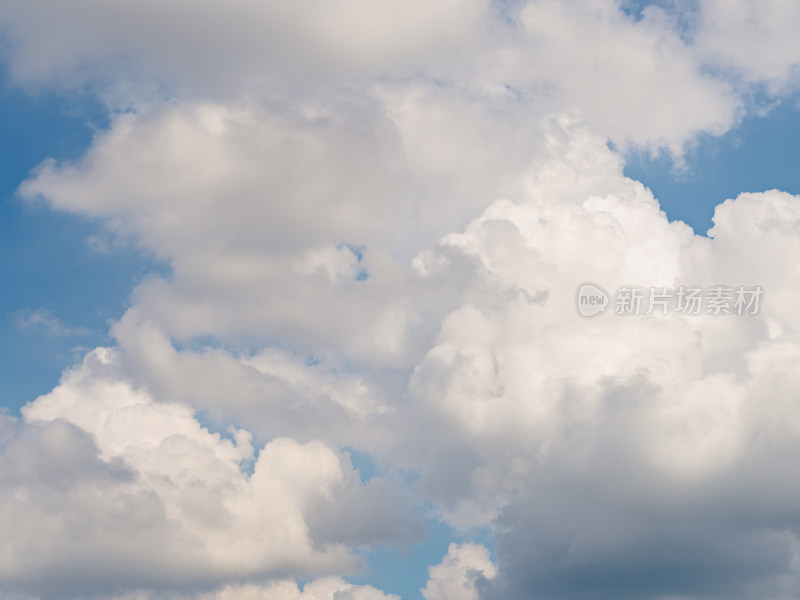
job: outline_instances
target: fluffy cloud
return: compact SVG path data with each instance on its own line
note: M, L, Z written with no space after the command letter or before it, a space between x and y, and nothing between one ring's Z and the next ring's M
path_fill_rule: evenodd
M228 585L211 592L205 592L189 595L170 593L163 594L149 591L135 591L113 596L108 600L401 600L395 595L387 595L371 586L358 586L350 584L338 577L324 577L309 582L301 588L293 580L282 580L265 584ZM40 600L33 596L21 594L8 596L9 600Z
M110 131L102 135L80 165L43 165L36 177L21 189L24 196L45 195L60 208L102 217L121 235L132 235L143 247L170 261L174 275L171 283L155 278L137 289L138 304L170 334L182 340L205 334L236 338L274 336L319 353L347 339L350 353L359 358L391 362L401 359L408 346L407 329L416 316L398 292L397 265L376 239L401 241L404 230L393 227L392 220L407 221L402 202L407 188L394 132L382 116L345 107L345 112L328 115L293 109L287 112L202 104L170 109L147 117L121 116ZM327 296L326 311L308 305Z
M110 600L400 600L398 596L385 594L370 586L354 586L337 577L327 577L311 581L301 588L293 581L284 580L268 584L248 584L224 587L216 591L189 596L172 594L164 596L144 591L133 592L114 597Z
M14 73L20 79L38 81L49 79L74 81L102 75L113 80L121 75L146 87L159 82L208 94L266 90L276 81L305 88L309 77L314 85L329 78L333 80L364 73L375 75L390 67L412 71L419 61L457 52L480 27L480 18L488 13L489 1L479 0L466 5L450 0L422 3L411 0L395 0L377 5L363 0L317 1L302 6L273 1L236 0L223 5L209 0L191 3L178 0L152 5L123 0L112 5L97 0L70 7L45 0L33 3L13 1L5 4L1 24L12 43L9 53Z
M488 551L485 547L470 543L458 545L451 544L441 564L430 567L429 572L430 576L425 589L421 590L425 600L477 600L476 582L480 579L485 580L493 578L496 574L496 569L490 559Z
M320 438L332 447L352 445L395 467L421 472L416 491L445 521L458 528L494 526L498 550L497 577L475 578L470 561L433 572L428 594L452 583L482 597L580 597L588 588L600 597L658 598L666 594L695 598L780 596L795 579L797 481L786 470L800 431L791 407L798 323L786 274L796 270L798 198L777 191L744 195L719 206L709 238L697 236L683 223L670 223L647 188L622 176L622 161L602 140L565 119L547 121L540 134L545 146L519 174L513 198L495 201L464 227L408 260L375 237L365 251L345 245L316 252L313 242L299 220L298 250L282 253L254 237L241 236L257 261L304 266L291 277L312 278L327 294L300 293L289 278L275 301L303 304L302 313L325 313L325 321L285 330L283 342L298 349L315 345L303 337L332 327L321 361L276 348L238 353L220 349L175 348L172 337L181 332L148 295L148 283L137 293L136 304L115 327L114 381L135 380L158 397L152 411L177 411L170 399L194 406L221 423L249 421L264 440L285 434L308 443L274 439L262 450L251 479L232 470L243 491L252 488L264 469L293 492L281 524L296 518L297 563L282 566L288 574L312 568L346 569L345 546L400 539L414 528L407 505L385 484L359 485L341 455L313 440ZM91 186L110 167L98 168L94 155L78 167L47 167L26 187L79 210L123 220L144 243L176 261L175 279L156 283L168 292L185 284L182 260L194 250L215 257L192 238L223 209L214 196L197 210L180 207L181 193L150 206L122 198L119 205L103 204L111 189L93 195ZM575 290L582 281L594 281L612 291L619 286L762 285L766 292L757 316L580 317L575 310ZM371 282L384 280L417 318L416 347L394 368L380 361L353 363L352 339L375 334L336 329L350 307L336 304L336 290L348 276L359 311L380 302ZM119 472L89 469L94 478L124 477L125 470L159 473L161 461L135 450L148 436L115 429L102 406L65 400L80 379L70 380L25 411L27 420L64 418L95 436L105 470L115 457L124 459ZM182 516L169 538L192 534L226 550L192 564L215 565L217 582L232 574L231 556L253 543L229 539L269 517L262 514L214 528ZM259 322L240 310L227 316L240 332L258 322L260 336L281 328L272 303ZM273 301L260 281L245 273L240 277L244 308ZM199 290L227 289L227 269L196 269ZM86 397L114 397L113 389L97 369L89 369L81 386L102 385ZM368 280L355 281L356 266L371 252L388 256L384 273L367 262ZM253 573L280 572L266 546L250 558ZM187 218L172 221L179 243L157 234L176 209ZM186 408L181 408L191 439L207 437ZM200 453L199 448L163 458L172 469ZM208 232L236 244L237 223ZM241 446L218 438L211 447L235 454ZM218 260L242 267L221 242ZM204 472L201 485L214 487L220 475ZM181 503L159 491L157 497L165 507ZM186 339L209 331L189 327ZM310 540L332 543L319 552ZM182 565L166 563L174 578ZM211 332L235 340L229 329ZM334 231L344 225L322 221Z
M504 3L481 0L465 4L447 0L424 3L396 0L376 6L362 0L315 2L301 8L274 2L239 0L222 5L208 1L190 4L177 0L153 6L125 1L109 5L95 0L68 8L45 1L7 3L0 24L9 40L8 61L17 80L37 85L53 83L71 85L87 81L103 86L112 105L140 106L161 95L235 101L244 95L275 101L313 97L323 90L327 96L360 90L372 97L378 81L409 88L451 86L483 97L509 97L517 104L521 124L553 111L580 110L598 131L620 144L632 143L652 147L663 145L680 154L682 144L703 130L721 134L735 123L744 105L729 83L708 73L730 61L738 39L750 22L740 22L711 2L705 11L709 25L702 27L702 42L687 41L673 15L657 7L648 7L638 21L621 10L618 0L536 0ZM773 7L774 21L784 23L772 49L748 55L775 56L787 45L793 16ZM752 82L775 77L773 65L754 64Z
M739 103L727 83L703 73L702 62L693 48L685 43L668 15L658 7L649 7L638 22L620 11L618 2L597 0L583 2L545 0L523 4L518 16L524 35L520 45L509 52L501 71L515 85L532 92L542 85L553 85L557 105L578 108L598 131L620 143L630 142L641 145L666 146L679 155L683 141L700 131L722 133L734 123Z
M401 600L395 595L387 595L370 586L356 586L347 583L339 578L324 578L308 583L300 590L294 582L283 582L270 586L252 586L228 587L216 593L202 596L197 600Z
M411 385L424 414L450 436L430 458L427 485L448 520L461 527L495 523L499 576L479 586L483 598L625 598L713 598L790 597L796 580L798 480L787 472L799 440L790 381L795 370L789 364L798 349L796 312L790 302L793 265L782 257L797 256L798 198L778 191L743 195L718 207L710 239L693 235L682 223L669 223L647 190L622 176L613 156L597 142L570 136L557 161L536 168L526 203L496 202L460 234L445 236L435 250L420 256L416 267L428 277L450 278L456 265L470 265L472 283L462 305L444 319L436 344L415 370ZM759 316L603 316L588 322L575 312L575 290L582 281L597 281L612 291L621 285L664 286L761 283L766 292Z
M254 576L353 571L359 564L342 543L365 544L385 540L395 514L403 514L403 503L392 489L378 480L362 485L347 456L315 440L302 444L287 438L273 438L255 457L250 433L232 428L225 438L202 427L185 404L155 403L147 392L120 378L115 351L97 348L76 369L66 374L59 388L23 408L24 422L12 424L16 432L5 443L0 470L3 492L0 498L0 517L4 533L0 574L4 584L45 594L87 595L129 587L175 588L205 586ZM353 511L373 517L343 530L338 522L353 523Z
M56 208L103 220L108 231L169 263L171 273L140 284L125 315L111 327L116 347L95 349L50 393L25 407L21 422L0 414L0 530L0 575L3 587L47 596L125 593L125 598L193 597L212 599L376 600L387 596L337 578L358 567L353 549L414 539L422 533L411 500L458 529L491 528L497 544L496 566L480 545L454 545L430 572L426 600L517 598L791 598L798 580L799 479L791 467L800 439L800 421L794 408L800 324L793 285L798 273L800 200L780 191L744 194L719 206L708 238L668 219L648 189L622 175L622 160L606 140L679 150L697 132L722 133L742 114L741 81L712 76L708 67L738 68L747 83L791 81L794 60L788 36L793 11L775 2L753 17L745 9L719 16L721 4L706 2L686 32L666 10L650 7L635 19L610 1L493 3L393 2L381 9L352 0L300 9L241 1L226 4L169 2L159 6L84 2L78 8L11 2L4 13L11 65L18 77L40 82L110 73L131 112L117 113L83 158L69 165L46 161L19 190L24 198L44 197ZM766 293L755 316L607 315L584 321L575 310L575 288L589 280L613 292L618 286L761 285ZM740 55L726 41L754 19L773 35L769 52ZM347 446L370 455L388 475L362 484L346 453ZM163 84L175 98L142 102L141 82ZM322 577L300 589L292 578Z
M795 3L775 1L757 2L753 0L705 0L700 3L699 20L696 26L696 45L708 60L732 70L747 81L766 81L772 92L777 93L796 84L800 59L800 44L793 32L800 19L800 9Z

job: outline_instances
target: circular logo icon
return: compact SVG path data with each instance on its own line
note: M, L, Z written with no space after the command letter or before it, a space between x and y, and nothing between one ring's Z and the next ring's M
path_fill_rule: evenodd
M576 299L578 312L582 316L588 318L594 317L605 312L608 306L609 300L609 296L603 288L593 283L584 283L578 287Z

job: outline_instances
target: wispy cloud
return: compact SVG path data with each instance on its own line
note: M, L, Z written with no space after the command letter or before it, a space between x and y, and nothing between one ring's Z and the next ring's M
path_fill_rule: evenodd
M27 308L17 314L14 321L18 329L23 330L29 330L44 331L48 336L63 337L85 336L90 334L89 330L84 327L78 326L70 326L65 324L48 310L43 308L33 309Z

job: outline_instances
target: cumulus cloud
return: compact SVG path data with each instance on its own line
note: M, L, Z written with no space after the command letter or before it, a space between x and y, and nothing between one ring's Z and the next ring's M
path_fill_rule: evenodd
M752 83L784 76L791 65L791 11L770 5L757 28L746 16L754 5L741 1L738 12L722 10L719 3L704 3L697 41L684 36L672 12L650 5L638 20L623 12L619 0L535 0L503 3L484 0L464 4L446 0L425 3L397 0L376 6L361 0L314 3L301 9L276 2L235 1L224 4L172 1L153 6L125 1L109 5L94 0L69 9L47 2L8 2L0 24L10 42L6 55L15 78L33 85L78 85L88 81L104 87L105 95L114 106L146 105L162 95L236 101L243 95L281 101L319 95L364 93L368 98L387 83L409 90L450 86L483 97L511 97L518 105L518 124L556 110L580 110L598 131L620 144L632 143L654 148L662 145L679 154L684 143L700 132L722 133L736 123L748 92L711 73L732 62L749 70ZM763 52L754 40L767 32L773 44ZM759 57L785 56L779 66ZM742 35L753 43L736 45Z
M465 5L449 0L422 3L405 0L393 0L380 6L361 0L344 0L333 3L319 1L303 7L272 1L235 0L224 5L211 1L188 4L179 0L151 6L125 0L112 5L99 1L86 2L71 8L45 1L33 3L11 1L4 7L2 24L13 44L9 51L14 75L24 80L56 79L69 82L104 75L115 80L122 73L130 80L149 86L155 80L209 94L262 90L276 81L300 86L309 77L315 82L367 73L378 76L388 66L413 71L415 65L436 55L453 53L470 41L491 3L481 0Z
M441 564L430 567L429 572L429 579L422 593L425 600L478 600L476 585L478 580L488 580L496 576L496 568L490 559L488 550L484 547L476 544L468 543L464 544L451 544Z
M791 32L800 20L800 10L795 3L777 1L757 2L750 0L704 0L700 5L695 44L708 60L733 71L748 82L764 81L773 93L779 93L796 84L800 62L800 43Z
M395 595L387 595L371 586L357 586L347 583L339 578L323 578L308 583L301 589L293 582L281 582L268 586L254 586L227 587L216 593L202 595L196 600L401 600Z
M543 84L552 84L558 105L580 109L598 131L620 143L628 142L648 146L665 146L680 156L682 143L699 131L724 132L735 122L740 103L727 83L703 73L702 63L694 49L685 43L667 13L656 7L648 7L639 21L619 11L619 3L610 1L564 2L545 0L523 4L517 18L525 34L521 44L510 53L501 72L522 89L535 89Z
M255 455L250 432L231 428L225 437L202 427L186 405L154 402L148 393L118 376L116 352L97 348L79 367L67 373L57 389L23 408L24 421L12 425L13 436L5 442L0 472L3 488L0 511L4 534L0 575L5 585L45 594L88 595L131 587L173 588L211 586L227 580L256 576L353 571L359 564L342 543L365 544L392 539L391 520L403 507L398 495L375 479L363 487L347 456L315 440L302 444L288 438L274 438ZM374 514L374 520L343 532L337 521L352 522L351 510Z
M26 405L19 420L0 414L0 531L0 585L10 593L135 598L378 600L385 594L338 578L358 568L357 550L420 538L420 513L431 514L467 534L479 526L494 533L496 562L481 545L452 545L422 591L427 600L547 598L724 599L791 598L798 579L798 477L791 467L800 436L795 397L800 324L793 285L798 273L800 199L776 190L744 194L719 206L707 238L666 217L648 188L622 175L623 160L606 142L679 150L699 132L721 133L738 122L750 84L793 81L792 8L772 2L755 15L744 1L722 16L722 3L704 2L685 31L669 10L649 6L634 18L610 0L469 4L392 2L380 9L359 0L315 4L311 10L238 0L230 3L85 3L70 8L39 2L9 2L3 18L13 73L30 82L111 80L119 111L82 158L70 163L44 162L19 189L25 199L44 197L56 208L103 220L107 236L132 243L169 263L172 272L137 286L128 311L111 328L116 347L95 349L50 393ZM605 315L586 321L575 311L575 289L588 280L606 288L762 285L764 300L757 316ZM755 21L771 36L767 51L742 54L729 41ZM370 454L384 475L362 483L344 447ZM47 313L30 313L27 324L53 325ZM318 577L300 589L294 578Z
M797 576L796 479L783 475L799 442L786 377L792 377L787 362L797 346L797 322L784 294L791 294L786 274L797 269L777 258L798 252L795 230L800 199L778 191L743 195L718 207L710 239L693 235L682 223L669 223L647 190L622 176L613 156L597 142L571 136L557 161L536 169L527 203L496 202L461 233L444 237L436 250L421 256L417 267L429 277L451 277L449 265L470 264L473 284L461 306L444 319L437 343L415 370L411 385L425 414L453 436L447 444L468 446L472 452L432 455L428 489L438 497L444 517L462 528L494 522L498 547L498 577L478 587L483 598L628 598L722 598L789 597ZM574 292L582 281L602 282L612 291L622 284L677 288L686 280L708 287L720 282L766 283L763 310L758 316L698 317L619 317L612 314L588 322L576 314ZM778 377L771 364L785 364L786 374ZM440 487L444 472L449 472L448 490ZM464 467L452 467L454 454Z
M719 206L709 237L697 236L682 222L670 223L647 188L622 176L622 160L599 138L564 118L544 122L543 148L520 174L515 197L494 202L465 226L405 262L375 241L366 251L384 252L395 266L386 270L415 315L420 351L405 354L412 367L352 362L349 337L365 334L344 329L318 362L278 348L239 354L219 349L175 349L169 322L141 290L134 308L113 328L119 346L109 361L118 372L112 388L98 369L90 369L84 379L71 379L24 411L26 419L63 418L94 434L104 462L120 456L136 473L142 434L114 429L102 406L65 400L73 387L101 385L87 397L112 397L129 377L157 395L151 410L178 411L169 398L200 408L222 422L254 418L253 428L266 439L289 434L306 443L275 439L264 448L249 480L236 469L230 477L248 491L264 469L293 491L298 512L273 507L304 534L291 538L297 562L279 562L263 548L249 560L253 573L347 568L346 546L403 538L414 526L407 504L386 484L344 484L347 460L330 447L352 444L390 464L422 473L415 492L433 502L434 512L456 528L493 527L498 545L497 577L472 578L472 565L452 567L462 575L432 575L429 594L452 581L480 597L581 597L588 589L598 596L718 598L780 596L795 577L795 479L785 470L799 431L791 407L797 323L785 274L796 269L798 200L778 191L744 195ZM760 284L766 291L760 315L722 317L677 315L583 320L575 310L574 290L585 280L607 287ZM263 526L268 514L226 521L219 530L183 515L169 538L191 534L226 547L224 555L199 556L205 575L216 567L216 582L232 575L230 559L253 544L229 537ZM291 256L291 264L315 265L296 276L313 277L321 289L335 290L360 260L347 245L316 252L310 244ZM84 165L42 171L26 191L91 203L91 194L79 194L105 170ZM342 315L332 308L330 295L299 294L307 312L323 311L334 329ZM175 255L177 279L158 283L166 289L181 283L183 249L166 238L140 238ZM165 215L166 197L140 222L128 215L137 235L148 235ZM196 269L201 284L225 290L226 271ZM210 446L226 453L228 466L242 459L238 445L219 439ZM185 407L180 409L192 440L206 435ZM251 249L256 260L281 262L254 238ZM164 458L172 470L199 453L199 449ZM367 280L349 282L355 290L383 277L374 265ZM194 225L174 228L193 250ZM246 329L252 321L240 311L230 315L237 328ZM132 200L115 209L103 206L99 193L95 210L135 211ZM302 348L302 323L284 341ZM246 297L247 307L269 299L265 293ZM209 473L197 485L213 487L219 476ZM356 302L376 303L368 286ZM234 239L237 227L218 231L222 239ZM160 462L151 457L145 465L160 474ZM268 310L262 332L275 327ZM176 578L182 563L165 563ZM205 219L220 211L212 200ZM261 285L242 275L243 286ZM424 336L434 323L436 337ZM315 548L310 540L333 545Z
M350 584L338 577L324 577L306 583L302 588L291 580L282 580L271 583L257 584L228 585L211 592L203 592L190 595L170 593L164 594L148 591L133 591L110 597L109 600L401 600L395 595L387 595L371 586L358 586ZM27 595L11 595L9 600L38 600L34 597Z
M318 352L348 339L350 352L358 358L390 362L400 360L407 349L407 327L417 317L396 291L402 283L395 278L398 268L383 247L372 248L376 239L391 237L400 244L404 231L392 225L393 216L403 223L404 169L394 158L399 152L393 131L382 115L345 108L345 114L307 114L299 109L278 110L201 104L175 108L149 116L121 116L78 166L46 164L20 191L27 197L43 194L60 208L102 217L123 236L132 236L146 249L171 262L173 280L152 279L137 290L138 302L152 319L180 340L203 334L243 338L244 332L253 337L276 336ZM327 310L319 311L306 304L327 295ZM367 247L360 258L350 249Z

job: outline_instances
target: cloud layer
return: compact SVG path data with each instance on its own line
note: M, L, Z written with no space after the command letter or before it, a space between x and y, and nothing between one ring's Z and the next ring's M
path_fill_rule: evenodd
M92 86L108 101L113 120L81 158L69 164L45 160L19 188L20 197L101 221L106 233L168 263L170 272L139 284L124 315L110 327L114 347L93 349L50 393L29 402L18 419L0 415L0 589L27 598L378 600L394 597L375 588L346 583L376 545L410 544L424 536L423 518L438 518L464 537L490 531L495 551L470 541L452 544L421 593L426 600L564 599L787 599L798 589L800 480L791 465L800 441L800 419L794 406L800 323L794 300L800 253L800 199L777 189L743 194L718 206L707 237L668 219L647 187L623 176L623 157L607 143L679 152L700 133L724 133L749 111L757 88L777 99L795 84L794 13L785 3L702 3L692 12L672 2L633 14L610 0L472 3L395 1L381 7L354 0L298 8L239 0L229 3L84 3L70 9L41 2L9 2L1 18L11 72L25 85ZM586 281L604 287L761 286L765 293L757 315L602 315L587 321L575 309L575 290ZM371 480L354 468L349 451L366 454L377 467ZM36 311L25 322L55 323Z

